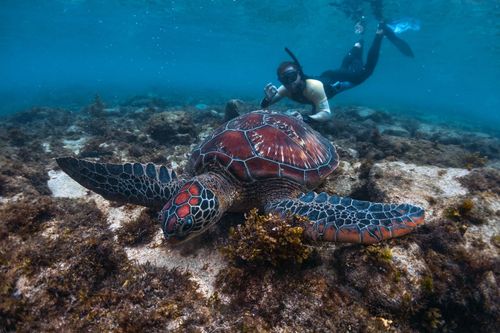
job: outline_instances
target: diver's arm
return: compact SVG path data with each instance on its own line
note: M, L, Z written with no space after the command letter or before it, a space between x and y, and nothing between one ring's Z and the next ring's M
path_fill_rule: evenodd
M306 81L306 88L303 94L310 100L314 107L315 113L309 117L314 120L323 122L331 119L332 117L331 111L329 105L327 96L326 96L322 82L316 80L310 79Z
M260 103L261 108L266 108L271 105L277 102L287 95L287 89L283 86L279 86L281 87L277 88L270 83L264 87L265 96Z

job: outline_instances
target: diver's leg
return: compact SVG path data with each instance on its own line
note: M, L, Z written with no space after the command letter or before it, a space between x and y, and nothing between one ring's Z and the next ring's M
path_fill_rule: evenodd
M349 53L344 59L341 69L336 71L329 71L322 74L330 77L335 76L335 80L331 80L332 84L338 81L349 81L353 87L354 86L364 82L373 72L377 64L382 41L384 34L384 30L380 28L377 31L367 56L366 64L363 67L362 60L362 47L360 48L354 46ZM354 51L359 53L351 54Z
M364 42L361 38L358 42L357 41L344 58L341 65L341 70L343 70L351 72L355 72L361 70L363 65L362 57L363 53L363 46Z
M370 77L374 70L378 61L382 40L384 35L383 30L379 29L377 31L371 46L368 52L367 59L365 64L362 69L355 73L353 79L352 77L350 81L357 85L365 81L369 77Z
M364 71L367 79L373 72L375 68L378 61L381 45L383 37L383 30L379 29L378 29L375 35L374 39L370 48L368 52L367 59L365 66L364 67Z

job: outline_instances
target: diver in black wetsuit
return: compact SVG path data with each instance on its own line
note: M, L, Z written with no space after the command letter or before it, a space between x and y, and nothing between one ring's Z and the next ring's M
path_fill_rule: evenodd
M269 82L264 89L265 96L260 104L263 109L271 105L286 97L303 104L311 104L313 108L313 114L307 118L317 121L328 121L332 116L328 100L337 94L360 84L366 80L373 72L377 63L383 37L385 36L394 43L402 53L408 56L413 56L411 49L406 43L394 34L386 24L380 23L367 56L367 61L363 65L363 45L362 41L356 43L343 60L340 68L336 70L328 70L316 77L305 75L298 61L288 49L286 50L294 60L281 63L277 71L278 79L283 85L277 88Z

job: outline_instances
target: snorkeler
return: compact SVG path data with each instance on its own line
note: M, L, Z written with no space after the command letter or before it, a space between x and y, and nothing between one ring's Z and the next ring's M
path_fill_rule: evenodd
M379 23L375 36L367 56L367 61L363 65L363 44L362 40L356 43L344 58L340 68L336 70L327 70L317 77L305 75L300 64L294 55L286 48L287 53L292 57L293 61L286 61L281 63L277 70L278 79L282 85L278 88L270 83L265 86L264 90L265 96L261 102L261 107L266 108L285 97L302 104L309 104L313 106L313 114L305 118L323 122L332 118L332 114L328 100L337 94L360 84L370 77L374 70L378 60L382 40L385 35L405 56L413 57L413 53L408 44L401 39L384 23Z

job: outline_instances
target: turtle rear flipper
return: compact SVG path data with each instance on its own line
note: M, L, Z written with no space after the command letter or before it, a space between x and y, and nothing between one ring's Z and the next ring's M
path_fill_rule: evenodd
M371 244L387 239L404 235L412 231L418 225L424 223L424 209L408 204L392 204L376 203L329 195L325 193L310 192L302 195L295 199L287 199L271 203L266 208L266 212L276 212L282 215L291 214L307 217L312 223L305 228L305 235L313 240Z
M151 163L146 164L136 163L115 164L105 163L96 163L70 157L56 158L56 160L61 169L83 186L101 195L106 199L116 201L135 204L160 209L172 196L180 187L185 181L177 179L175 172L166 168L165 166L158 166Z

